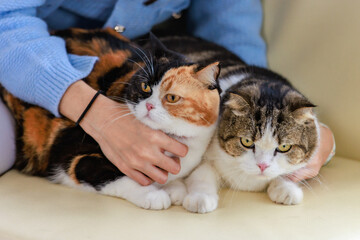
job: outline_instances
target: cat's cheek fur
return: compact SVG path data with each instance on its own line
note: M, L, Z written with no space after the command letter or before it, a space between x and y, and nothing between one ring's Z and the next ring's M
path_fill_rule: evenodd
M214 137L206 153L205 154L204 158L214 164L214 165L225 185L231 188L236 190L251 191L264 191L269 183L269 179L264 177L254 177L254 174L248 174L246 161L248 160L246 156L236 158L228 154L223 150L219 144L219 141L217 137Z

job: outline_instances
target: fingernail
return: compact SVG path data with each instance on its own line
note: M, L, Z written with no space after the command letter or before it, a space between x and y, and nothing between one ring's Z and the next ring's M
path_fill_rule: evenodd
M181 168L182 167L179 166L175 167L172 173L174 174L178 174L180 172Z

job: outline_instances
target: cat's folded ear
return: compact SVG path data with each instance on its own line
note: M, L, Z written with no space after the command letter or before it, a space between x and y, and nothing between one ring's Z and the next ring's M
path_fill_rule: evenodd
M240 116L248 113L248 111L250 108L250 106L246 99L239 95L235 93L229 93L228 98L225 103L226 106L230 108L235 115Z
M317 107L313 104L303 96L299 94L295 97L292 97L292 104L289 105L291 113L295 120L297 120L299 122L304 122L308 120L315 119L315 113L313 112L313 108L315 107Z
M185 57L179 53L178 53L167 48L151 31L149 34L149 37L150 47L153 55L157 58L167 57L184 59Z
M207 85L208 85L209 89L218 89L219 93L221 91L219 86L218 79L220 72L220 64L219 62L215 62L213 63L208 65L200 70L196 72L196 78L200 80L203 83Z

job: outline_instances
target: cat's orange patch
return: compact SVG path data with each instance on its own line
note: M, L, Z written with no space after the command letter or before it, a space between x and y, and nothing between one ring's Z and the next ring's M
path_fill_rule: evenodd
M87 155L79 155L75 157L71 160L71 161L70 165L68 169L68 174L71 179L77 184L81 184L80 183L76 176L76 172L75 170L77 165L81 159L85 156Z
M127 51L117 51L113 53L109 53L102 56L99 61L95 64L94 68L90 75L87 77L87 81L90 86L96 89L99 89L98 80L101 77L105 74L112 69L116 67L121 67L127 59L131 54L130 51L125 50Z
M24 109L24 107L22 101L15 97L11 94L5 90L4 89L3 94L4 100L9 108L12 112L14 115L15 119L19 119L22 117L21 115Z
M24 143L23 152L29 159L26 167L23 172L32 172L35 170L41 172L45 171L48 165L48 157L49 151L59 131L64 128L69 126L71 122L63 119L57 118L50 118L47 111L38 107L31 107L24 112L23 119L23 137Z
M76 172L76 168L81 159L88 156L101 158L101 156L102 155L94 153L96 154L87 154L79 155L77 156L72 159L69 167L67 172L69 176L76 184L80 184L79 180L77 179Z
M98 30L89 30L74 28L70 29L70 30L75 38L66 39L66 46L69 52L80 55L100 56L112 51L112 49L109 45L109 42L103 39L96 37L99 32ZM131 42L127 38L118 33L114 30L110 28L103 29L100 33L105 33L113 36L119 39L119 42ZM84 41L80 38L79 40L76 36L82 34L93 34L93 39L90 41Z
M127 82L129 82L132 77L137 71L138 70L133 70L117 80L113 83L109 89L106 94L108 96L120 96Z
M164 107L173 117L181 118L193 124L200 126L209 126L215 123L218 117L219 106L220 98L217 90L209 90L206 85L198 80L194 71L195 66L184 66L177 68L171 69L165 73L160 86L160 96ZM176 103L168 103L164 97L167 94L174 94L179 96L183 99Z

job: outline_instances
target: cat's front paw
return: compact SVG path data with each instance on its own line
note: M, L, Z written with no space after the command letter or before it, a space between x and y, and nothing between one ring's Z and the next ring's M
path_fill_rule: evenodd
M160 210L169 208L171 204L171 201L169 195L163 190L155 190L157 191L152 191L147 193L145 197L144 202L142 207L146 209L156 210Z
M184 199L187 194L187 190L185 184L181 181L176 180L164 186L163 189L169 194L171 201L172 204L175 205L182 205Z
M189 193L185 198L183 202L183 207L186 209L191 212L200 213L205 213L214 211L217 208L218 204L218 196L217 194L197 193Z
M303 192L301 188L295 183L289 180L286 180L281 178L277 178L270 183L268 188L267 191L269 196L271 200L277 203L288 205L295 205L301 203L303 199Z

